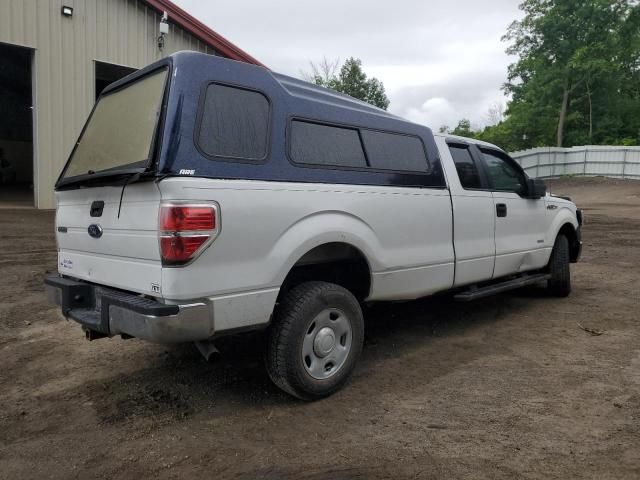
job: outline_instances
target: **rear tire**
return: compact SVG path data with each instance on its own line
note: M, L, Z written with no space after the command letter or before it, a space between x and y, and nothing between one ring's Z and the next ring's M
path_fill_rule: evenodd
M567 237L563 235L558 235L555 242L551 255L549 263L549 272L552 276L547 282L547 290L551 295L559 297L565 297L569 295L571 291L570 262L570 258L569 243Z
M285 294L275 311L273 322L269 330L268 343L265 362L268 374L276 386L288 393L302 400L314 400L328 396L342 387L351 375L362 349L364 334L364 323L360 305L352 293L340 286L330 283L313 281L300 284Z

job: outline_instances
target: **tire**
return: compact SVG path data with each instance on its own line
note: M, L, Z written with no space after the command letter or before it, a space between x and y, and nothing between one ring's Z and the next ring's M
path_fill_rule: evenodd
M352 293L340 286L330 283L314 281L300 284L285 294L274 313L274 319L269 329L266 356L266 366L269 376L276 386L297 398L308 401L322 398L330 395L342 387L349 378L361 353L364 336L364 323L360 305Z
M570 262L569 242L566 236L562 235L557 236L551 255L548 269L551 277L547 282L547 290L551 295L559 297L565 297L569 295L571 291Z

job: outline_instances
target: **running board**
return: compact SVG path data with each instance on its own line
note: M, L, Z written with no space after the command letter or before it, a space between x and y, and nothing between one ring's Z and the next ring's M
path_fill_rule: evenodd
M471 287L470 289L454 295L454 300L462 302L470 301L522 287L547 280L552 276L547 273L540 273L538 274L524 274L514 279L481 287Z

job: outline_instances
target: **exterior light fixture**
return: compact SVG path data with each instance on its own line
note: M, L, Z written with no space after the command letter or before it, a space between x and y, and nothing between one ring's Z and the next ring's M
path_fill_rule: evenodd
M73 15L73 7L66 6L62 6L61 11L62 15L68 17L72 17Z
M160 34L158 38L158 48L162 51L165 45L165 37L169 34L169 30L168 15L166 11L164 11L159 26L159 30Z

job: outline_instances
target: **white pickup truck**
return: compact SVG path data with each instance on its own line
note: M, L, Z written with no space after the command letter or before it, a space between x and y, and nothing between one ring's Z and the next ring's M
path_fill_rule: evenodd
M518 164L495 145L439 134L349 97L253 66L212 56L182 52L147 67L108 87L99 99L56 185L58 273L45 279L46 291L65 316L81 324L89 339L120 335L161 343L196 342L203 353L210 353L217 336L249 330L266 329L266 370L277 386L297 397L310 400L329 395L345 384L361 352L365 325L360 305L366 302L410 300L449 290L461 302L535 283L545 283L550 295L565 296L571 291L569 263L579 259L581 213L570 200L548 194L542 181L529 179Z

